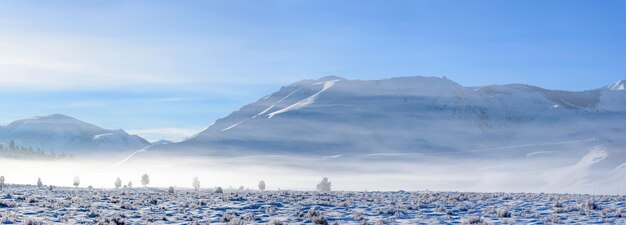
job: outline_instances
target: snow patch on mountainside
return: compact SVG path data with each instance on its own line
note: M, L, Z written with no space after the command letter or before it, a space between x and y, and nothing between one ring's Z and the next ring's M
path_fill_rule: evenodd
M244 122L246 121L241 121L237 123L230 126L226 128L221 130L222 131L226 131L231 129L243 123Z
M608 86L607 87L608 89L613 90L625 90L625 86L626 82L625 80L620 80L615 83Z
M271 109L275 107L275 105L273 104L267 108L255 116L255 117L258 116L262 115L266 113L271 110Z
M338 79L334 79L336 80L332 80L318 83L314 83L313 85L318 85L323 84L323 88L321 90L314 94L294 104L280 110L268 114L268 118L271 118L279 114L287 112L292 110L296 110L307 106L314 103L317 97L322 93L330 88L338 81L341 81Z
M106 134L102 134L94 135L94 136L92 140L98 140L111 139L115 137L115 134L111 133L104 133Z
M192 139L197 137L201 134L207 131L214 125L215 125L215 122L214 122L210 124L206 127L206 128L194 135L182 141L179 141L181 142ZM175 142L175 143L179 143L180 142Z

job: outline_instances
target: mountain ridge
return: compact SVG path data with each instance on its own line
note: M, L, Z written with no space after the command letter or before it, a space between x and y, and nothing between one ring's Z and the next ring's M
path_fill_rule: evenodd
M467 148L458 143L449 143L444 136L455 137L455 133L462 132L457 137L466 140L473 147L514 144L523 140L551 141L578 138L589 138L590 132L581 130L584 123L593 123L589 130L616 130L600 116L613 117L626 116L626 99L623 93L603 88L581 91L548 90L537 86L521 84L491 85L479 87L465 87L445 77L398 77L376 80L348 80L334 75L317 79L307 79L282 87L277 91L241 108L227 116L217 120L206 129L182 142L147 148L159 152L189 152L212 155L233 154L271 154L275 153L298 154L344 154L352 152L374 152L374 148L395 152L462 151ZM549 137L535 137L540 128L550 132ZM439 132L441 136L433 135L432 131ZM569 131L563 127L568 127L577 131ZM431 127L429 132L424 126Z

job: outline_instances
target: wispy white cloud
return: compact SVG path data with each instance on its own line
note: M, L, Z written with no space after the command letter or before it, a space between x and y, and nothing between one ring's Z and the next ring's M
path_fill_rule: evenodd
M159 84L190 83L196 81L190 77L176 76L161 72L165 58L158 55L166 50L151 46L146 46L113 39L97 37L66 37L58 36L34 37L30 35L4 35L0 34L0 86L27 88L57 88L96 87L135 84Z

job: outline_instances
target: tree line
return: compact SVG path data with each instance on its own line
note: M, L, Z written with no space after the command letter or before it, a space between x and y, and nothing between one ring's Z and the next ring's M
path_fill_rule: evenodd
M45 160L66 159L73 158L72 156L64 153L57 154L52 150L48 153L40 148L35 148L27 146L15 144L17 143L13 140L10 140L7 146L0 144L0 157L4 158L25 159L41 159Z
M332 185L328 178L324 177L319 184L316 185L317 191L324 193L331 192L331 187ZM142 174L140 182L146 189L150 182L150 178L148 174ZM194 177L191 185L196 191L200 191L200 181L198 177ZM114 182L115 189L118 189L122 187L122 182L121 178L117 177ZM76 187L80 186L81 181L79 176L75 176L72 185ZM258 184L259 191L263 191L266 189L266 185L265 181L261 180ZM0 175L0 191L5 185L5 177ZM40 177L39 179L38 177L36 185L37 187L42 188L44 185ZM124 185L123 188L132 188L133 186L132 180L128 182L128 184ZM223 189L220 187L215 187L215 193L223 193ZM173 193L175 192L173 185L168 188L168 192ZM242 190L245 188L242 186L238 189ZM48 187L52 190L53 186L51 185ZM91 188L91 186L88 187Z

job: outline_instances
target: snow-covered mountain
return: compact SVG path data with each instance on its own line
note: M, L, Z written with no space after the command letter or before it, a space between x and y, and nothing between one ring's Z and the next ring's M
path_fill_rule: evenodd
M579 92L552 90L523 84L495 85L480 87L464 87L444 77L403 77L378 80L347 80L339 77L331 76L315 80L305 80L283 87L278 91L240 109L214 123L198 134L182 142L150 147L149 152L168 153L218 155L254 155L287 154L326 155L419 153L430 154L465 152L509 146L564 142L582 140L599 140L619 145L625 144L626 114L626 93L623 89L625 81L619 81L606 87Z
M78 154L100 152L115 152L141 149L151 144L141 137L134 135L130 135L123 130L109 130L101 128L95 125L84 122L68 116L59 114L52 115L37 117L15 121L0 129L0 143L7 143L13 140L18 144L48 150L53 150L58 153L63 152L65 153Z

